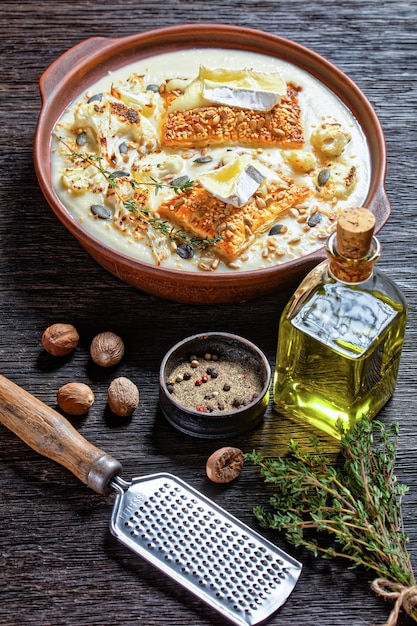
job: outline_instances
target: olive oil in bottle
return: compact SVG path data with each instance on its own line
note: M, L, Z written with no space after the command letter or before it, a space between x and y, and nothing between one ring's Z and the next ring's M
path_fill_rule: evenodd
M283 414L305 420L335 437L340 438L340 427L346 431L357 421L363 418L372 419L393 394L396 384L407 317L407 306L402 294L393 281L373 267L380 255L380 244L373 235L375 220L373 214L365 208L345 210L339 217L336 232L330 236L327 245L328 259L311 271L300 285L282 313L279 330L274 389L274 408Z

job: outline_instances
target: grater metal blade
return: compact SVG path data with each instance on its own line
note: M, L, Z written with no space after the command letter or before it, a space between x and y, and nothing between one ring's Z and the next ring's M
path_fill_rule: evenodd
M110 531L123 544L151 563L236 625L243 626L260 624L266 620L285 602L293 589L301 573L301 564L199 492L178 478L168 473L161 473L133 479L130 484L117 476L109 483L117 492L110 523Z
M253 626L267 620L287 599L298 579L302 568L301 564L180 479L168 473L161 473L133 479L130 483L121 478L122 467L118 461L86 440L62 415L0 374L0 421L33 449L65 467L90 488L100 494L106 494L113 488L116 494L110 522L110 530L122 543L172 578L235 624L239 626Z

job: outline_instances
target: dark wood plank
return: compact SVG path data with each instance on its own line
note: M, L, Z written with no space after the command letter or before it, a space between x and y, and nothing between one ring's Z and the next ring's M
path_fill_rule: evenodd
M204 330L234 331L258 343L274 365L279 314L290 295L290 289L251 303L207 308L162 302L123 284L100 268L59 224L41 195L32 166L32 145L40 102L37 79L56 57L83 39L96 35L115 37L168 25L203 22L232 23L281 35L308 46L334 63L359 85L375 108L385 130L388 154L387 189L393 208L392 216L380 235L384 253L380 266L401 285L411 308L397 391L380 416L386 424L398 419L401 427L398 455L398 479L411 487L404 501L405 526L411 540L409 548L413 563L417 565L417 447L415 410L416 276L415 212L417 184L415 174L416 117L417 5L413 0L323 0L319 3L294 0L213 2L167 0L163 3L123 0L95 2L44 1L2 2L0 16L1 175L0 180L0 371L54 407L57 387L70 380L90 379L97 401L87 417L76 423L82 435L123 462L125 478L164 470L178 475L256 529L251 506L266 500L266 492L254 468L247 467L238 482L228 488L217 488L204 478L204 464L209 453L224 442L193 441L170 429L158 412L158 367L167 349L183 336ZM5 428L0 427L0 625L52 626L154 624L169 626L206 626L222 623L218 616L113 540L107 528L114 498L94 495L64 469L35 454ZM270 623L297 626L359 626L386 621L391 606L370 591L371 573L360 570L347 570L344 562L319 560L288 546L280 534L264 534L305 563L302 578L290 599ZM108 328L120 333L126 341L127 355L116 371L135 380L140 388L141 406L129 423L110 423L105 409L107 384L116 372L98 372L89 364L88 347L93 334ZM247 451L255 447L270 455L283 453L296 426L276 417L269 406L266 421L259 429L232 442ZM80 348L69 358L58 362L44 355L39 339L45 327L56 321L71 321L81 330ZM401 625L413 623L401 614Z

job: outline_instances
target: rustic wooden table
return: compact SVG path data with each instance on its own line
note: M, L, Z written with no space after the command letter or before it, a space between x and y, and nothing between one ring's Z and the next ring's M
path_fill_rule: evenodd
M167 0L162 3L141 0L71 1L2 1L0 10L1 74L0 283L0 371L51 406L55 406L56 389L69 380L87 380L94 389L97 401L87 416L76 424L82 435L123 462L125 478L162 471L175 473L257 530L251 506L267 501L262 481L254 470L244 471L237 483L223 489L208 483L203 472L208 453L227 442L199 441L181 435L167 425L158 412L158 370L163 355L177 340L195 332L217 330L236 332L259 344L274 365L278 318L291 293L289 289L253 302L207 308L160 301L123 284L98 266L54 217L38 187L32 163L33 136L40 105L38 78L56 57L83 39L98 35L115 37L179 23L218 22L257 28L295 40L331 60L358 84L375 108L386 134L388 165L386 187L394 211L380 235L384 253L380 266L400 284L410 304L409 321L396 394L379 416L386 424L398 419L401 428L397 464L397 477L411 488L404 501L404 517L412 562L417 565L417 452L415 343L416 339L416 186L415 168L417 79L416 1L393 0L323 0L311 3L300 0L233 1ZM4 427L0 427L0 624L50 626L153 624L172 626L206 626L223 623L220 617L111 538L108 527L113 498L95 495L66 470L35 453ZM347 570L345 562L320 560L287 545L281 534L264 534L304 563L303 575L291 597L269 623L297 626L359 626L384 623L392 606L374 595L369 585L373 575L363 570ZM97 332L110 329L123 335L128 350L117 372L133 379L140 389L141 404L131 421L114 423L105 411L107 385L115 371L100 373L89 364L88 343ZM277 419L269 406L265 423L256 431L231 442L249 452L255 447L270 455L285 452L292 426ZM44 328L57 321L72 322L81 332L81 344L71 358L59 363L42 352L40 340ZM402 613L399 622L405 626L413 622Z

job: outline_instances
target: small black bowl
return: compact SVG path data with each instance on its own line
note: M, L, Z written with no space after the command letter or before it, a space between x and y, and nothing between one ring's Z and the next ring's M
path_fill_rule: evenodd
M188 337L175 345L166 354L161 364L159 382L160 386L159 399L161 410L168 422L183 433L202 438L223 438L228 436L241 434L255 428L263 418L269 401L271 378L271 371L269 363L266 357L256 345L239 336L223 332L208 332ZM232 362L244 365L246 371L254 372L262 387L262 391L248 403L229 410L208 412L190 408L179 402L172 390L172 386L168 382L175 369L184 364L190 364L193 355L203 355L212 354Z

